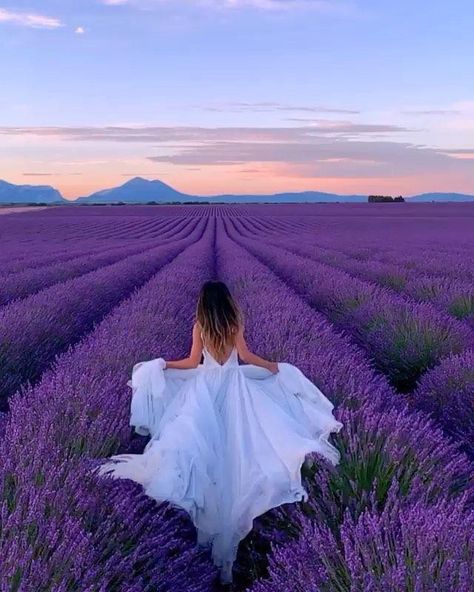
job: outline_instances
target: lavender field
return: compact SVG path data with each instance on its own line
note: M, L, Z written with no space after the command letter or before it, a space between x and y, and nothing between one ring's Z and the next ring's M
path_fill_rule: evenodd
M184 512L149 500L134 483L100 480L92 472L98 461L120 451L140 451L147 442L129 430L130 389L127 385L134 363L159 356L176 359L188 354L196 296L203 281L216 277L228 283L244 309L249 345L264 357L297 365L336 405L335 415L345 426L332 440L342 454L337 468L315 457L302 468L309 501L276 508L256 521L254 530L241 546L235 572L235 590L261 592L473 592L474 577L474 207L470 204L310 204L306 205L219 205L88 207L58 207L0 217L0 592L209 592L219 590L216 573L207 550L196 547L194 528Z

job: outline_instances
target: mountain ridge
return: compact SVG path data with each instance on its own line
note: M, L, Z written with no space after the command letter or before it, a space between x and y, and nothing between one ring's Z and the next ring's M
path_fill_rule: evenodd
M58 190L49 185L16 185L0 179L0 204L37 203L60 203L66 201Z
M71 205L122 203L133 204L141 204L150 202L165 203L213 202L220 203L367 203L368 196L360 194L345 195L318 191L284 192L265 194L222 194L207 196L186 194L157 179L146 179L142 177L134 177L121 185L116 187L107 188L72 201L64 199L58 190L48 185L17 185L0 180L0 204L37 203L43 203L54 204L59 203ZM453 203L474 201L474 195L451 192L429 192L406 197L406 203L441 202Z
M148 180L141 177L135 177L122 185L114 188L100 191L78 199L79 203L110 203L111 199L115 201L122 201L126 203L143 203L143 201L179 201L183 202L196 201L209 201L219 203L307 203L326 202L367 203L368 196L360 194L347 195L316 191L284 192L265 194L222 194L207 196L185 194L158 180ZM418 202L441 201L453 202L462 201L474 201L474 195L455 193L432 192L419 194L405 198L409 201Z
M111 194L115 201L121 201L128 200L132 202L147 200L151 200L159 194L160 199L168 199L181 197L184 198L191 198L192 196L182 193L176 190L162 181L156 179L152 180L148 180L141 177L134 177L120 186L101 190L90 195L78 198L75 202L82 202L93 199L98 203L104 202L109 203Z
M445 201L446 202L465 202L474 200L474 195L452 192L429 192L412 196L408 198L410 201L417 202Z

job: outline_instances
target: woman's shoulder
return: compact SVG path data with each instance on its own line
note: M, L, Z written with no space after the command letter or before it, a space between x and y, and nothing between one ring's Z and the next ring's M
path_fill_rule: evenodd
M243 323L239 323L239 324L233 327L232 329L232 333L236 335L241 334L244 332L244 327Z

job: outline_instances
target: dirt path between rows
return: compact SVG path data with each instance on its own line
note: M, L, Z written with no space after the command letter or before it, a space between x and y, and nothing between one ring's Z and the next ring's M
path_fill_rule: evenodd
M0 206L0 215L7 214L16 213L20 213L30 211L39 211L48 208L45 206L23 206L25 207L19 206L21 207L9 207L1 208Z

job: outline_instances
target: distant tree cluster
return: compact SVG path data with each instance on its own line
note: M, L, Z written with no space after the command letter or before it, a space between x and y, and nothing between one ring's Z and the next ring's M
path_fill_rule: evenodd
M371 203L384 203L399 202L403 202L405 201L403 197L401 196L394 197L390 196L376 195L369 195L368 198L368 202Z
M61 203L57 202L53 203L43 202L6 202L0 204L0 208L4 208L27 207L46 207L62 205Z

